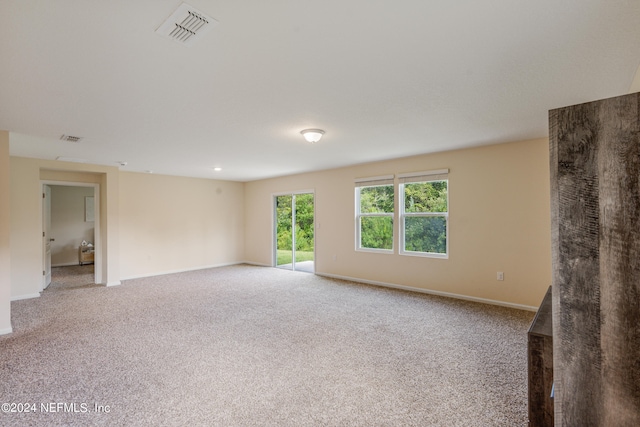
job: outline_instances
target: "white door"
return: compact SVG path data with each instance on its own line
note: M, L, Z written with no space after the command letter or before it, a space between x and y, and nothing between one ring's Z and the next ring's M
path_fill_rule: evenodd
M51 187L48 185L44 185L43 188L43 252L44 256L43 263L43 277L42 290L46 289L52 281L51 274L51 243L54 239L50 237L51 223Z

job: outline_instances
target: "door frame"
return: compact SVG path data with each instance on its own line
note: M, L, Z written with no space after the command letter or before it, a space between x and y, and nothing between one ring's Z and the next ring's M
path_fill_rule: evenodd
M314 188L308 190L288 191L286 192L272 193L271 197L272 205L271 213L272 233L272 242L271 246L272 252L272 267L278 267L277 264L277 205L276 198L280 196L292 196L303 194L313 194L313 198L314 202L313 209L314 220L313 224L314 240L313 244L314 256L314 263L313 274L315 274L315 267L317 259L317 238L316 203L316 196ZM296 271L295 266L295 232L292 232L292 243L293 247L292 254L292 271ZM292 220L292 225L295 231L295 225ZM294 198L292 197L292 204Z
M99 284L102 277L102 242L100 230L100 184L96 183L92 183L65 181L45 180L40 180L42 192L46 185L51 186L93 187L94 205L94 245L95 249L94 264L94 284ZM42 265L44 269L46 263L44 245L41 245L42 257ZM43 212L42 224L44 232L44 203L43 198L40 198L41 202L41 212ZM41 292L44 288L45 279L44 276L41 282Z
M40 289L40 293L49 286L51 282L51 272L52 268L51 261L51 242L52 240L50 236L51 226L51 198L52 190L51 186L47 184L42 184L42 201L42 225L43 233L42 231L43 268L43 277Z

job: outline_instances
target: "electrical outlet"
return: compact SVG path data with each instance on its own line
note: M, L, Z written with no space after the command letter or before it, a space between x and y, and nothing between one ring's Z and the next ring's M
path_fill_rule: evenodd
M497 280L500 281L504 281L504 273L502 272L497 272Z

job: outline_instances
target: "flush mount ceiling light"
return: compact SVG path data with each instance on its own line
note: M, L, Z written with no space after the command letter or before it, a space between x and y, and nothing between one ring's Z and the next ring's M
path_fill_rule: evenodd
M307 142L311 143L315 143L319 141L322 137L322 136L325 132L323 130L319 129L305 129L300 132L304 137Z

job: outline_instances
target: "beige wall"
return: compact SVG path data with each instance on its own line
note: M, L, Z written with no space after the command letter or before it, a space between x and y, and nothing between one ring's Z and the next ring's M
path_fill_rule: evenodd
M638 67L630 88L629 93L633 93L640 92L640 67Z
M12 332L10 313L11 277L10 232L10 167L9 144L9 133L5 131L0 131L0 335Z
M238 263L244 260L244 187L242 183L135 173L120 173L120 250L122 278L128 278Z
M244 249L243 220L244 185L240 183L122 172L115 167L70 163L15 157L10 157L11 179L10 194L12 219L10 223L11 249L11 298L16 299L38 296L42 281L42 217L41 190L42 182L74 182L99 184L99 201L102 273L97 279L99 283L111 285L120 284L120 279L243 262Z
M95 273L96 283L112 285L119 285L119 264L117 242L117 231L118 215L107 216L107 212L117 212L118 195L116 186L111 186L108 192L107 179L117 179L119 173L116 167L106 168L98 166L79 166L57 162L48 162L46 167L40 167L40 176L41 182L52 183L76 183L80 185L88 185L97 186L96 191L99 197L95 200L94 243L96 247L95 260ZM63 169L48 169L56 166ZM112 253L111 258L106 254ZM70 170L75 167L79 170ZM101 222L100 218L105 218Z
M12 298L21 298L37 296L40 290L42 281L42 238L41 189L38 163L29 159L11 157L11 164L11 265L11 292Z
M237 263L243 261L267 265L272 264L272 195L288 191L313 190L316 195L316 272L323 274L488 300L536 308L550 283L550 245L548 143L545 139L433 154L247 183L241 183L123 172L113 167L10 157L10 223L5 208L0 211L0 226L10 224L11 298L37 297L42 282L41 201L41 180L95 183L100 184L100 227L103 270L99 283L117 284L122 279ZM358 252L354 250L354 178L428 170L450 168L450 256L448 260L401 256L396 253L392 255ZM505 281L496 281L496 271L505 271ZM2 190L0 174L0 197L7 196ZM7 237L0 244L8 247Z
M271 266L273 253L272 199L274 193L314 189L316 196L316 269L317 273L488 300L533 308L538 306L551 281L549 181L548 139L539 139L400 159L306 174L245 183L245 259L249 262ZM450 236L450 254L447 260L398 255L397 220L394 254L378 254L355 251L354 178L438 169L449 168ZM504 281L496 281L497 271L504 271Z
M95 221L85 221L85 198L94 196L94 187L51 185L51 225L50 236L55 239L51 244L51 258L52 266L77 265L79 261L78 249L83 240L95 244L94 227Z
M71 163L16 157L11 157L11 188L10 193L11 219L11 298L16 299L34 297L38 296L42 283L42 180L52 181L95 183L100 184L100 215L103 219L100 226L102 241L100 249L103 257L102 269L97 278L97 282L111 285L119 283L118 231L118 204L117 185L119 170L115 167ZM115 185L108 185L113 180Z

